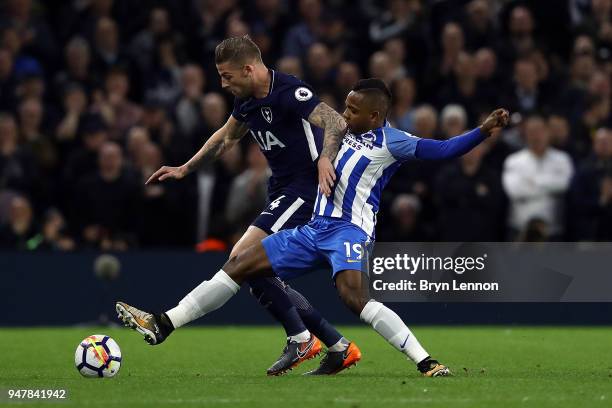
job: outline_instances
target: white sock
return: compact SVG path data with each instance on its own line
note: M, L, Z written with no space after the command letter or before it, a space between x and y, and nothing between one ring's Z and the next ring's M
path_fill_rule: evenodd
M299 343L307 342L310 338L311 337L311 333L307 330L306 330L302 332L288 337L289 340L292 341Z
M328 348L328 351L333 352L341 352L347 349L350 343L349 344L348 340L343 337L338 341L338 342Z
M166 314L176 329L210 312L219 308L238 292L241 287L222 270L220 270L208 281L204 281L183 298L176 307L167 311Z
M360 315L361 320L369 324L394 347L401 352L407 355L413 362L418 363L429 356L429 355L420 344L414 335L397 314L385 306L381 303L374 300L370 300L363 309Z

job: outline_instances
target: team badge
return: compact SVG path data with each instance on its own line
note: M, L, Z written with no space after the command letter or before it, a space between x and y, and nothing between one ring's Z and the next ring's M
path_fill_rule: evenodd
M263 116L265 120L269 123L273 122L272 121L272 111L270 107L262 107L261 110Z
M295 94L295 98L299 101L306 101L312 98L313 94L308 88L302 87L300 87L296 89Z

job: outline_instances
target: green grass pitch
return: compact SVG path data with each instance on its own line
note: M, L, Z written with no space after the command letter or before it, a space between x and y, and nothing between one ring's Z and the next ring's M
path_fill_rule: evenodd
M265 370L280 352L283 345L283 332L277 327L200 327L180 329L164 344L154 347L146 345L140 336L129 329L79 328L0 329L0 387L5 395L0 395L0 406L151 407L351 407L580 407L612 407L612 328L434 327L417 327L413 329L423 345L435 356L451 367L455 377L431 379L420 377L412 364L368 327L342 327L343 333L359 345L364 357L357 367L333 377L305 377L300 374L318 364L318 359L306 363L283 377L265 377ZM124 359L121 372L113 379L83 379L73 366L74 351L81 338L98 333L110 335L120 344ZM34 401L7 401L7 388L66 389L69 397L64 402Z

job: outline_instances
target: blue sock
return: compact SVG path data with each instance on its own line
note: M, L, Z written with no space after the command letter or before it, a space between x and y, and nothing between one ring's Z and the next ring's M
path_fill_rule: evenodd
M319 338L327 347L331 347L344 337L322 316L319 311L312 306L304 296L287 285L286 284L285 289L291 301L297 309L299 315L309 331Z
M251 288L251 293L264 308L279 322L280 322L286 331L287 337L296 335L307 330L307 328L300 316L295 305L291 301L285 289L285 285L279 278L259 278L247 281Z

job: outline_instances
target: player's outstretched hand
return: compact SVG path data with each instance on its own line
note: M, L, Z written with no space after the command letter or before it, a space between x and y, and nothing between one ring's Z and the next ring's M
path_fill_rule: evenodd
M319 185L323 193L327 197L331 196L330 195L336 179L335 169L332 163L329 158L325 156L321 156L318 161L318 169Z
M493 134L509 124L509 112L505 109L501 108L495 110L489 115L481 126L481 130L486 133L487 137Z
M156 181L162 181L169 178L182 179L187 173L186 169L182 166L178 167L163 166L150 176L148 180L146 181L145 185L149 184Z

